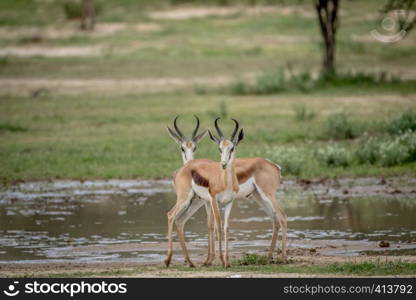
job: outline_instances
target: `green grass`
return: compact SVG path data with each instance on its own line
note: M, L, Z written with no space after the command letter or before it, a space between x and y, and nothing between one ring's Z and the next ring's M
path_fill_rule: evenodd
M200 116L203 128L211 128L215 114L225 114L229 117L238 117L245 129L247 138L239 145L237 157L261 156L269 158L282 165L285 178L292 176L307 177L360 176L383 174L387 176L412 174L416 163L409 162L391 166L357 164L323 164L314 155L321 149L325 149L330 141L322 136L327 116L343 109L348 109L350 120L353 124L357 122L377 133L383 130L383 122L416 105L410 99L401 103L385 102L381 105L376 101L366 101L355 103L353 108L341 97L334 100L333 96L319 95L250 96L242 97L238 96L220 97L213 95L198 95L185 93L136 95L87 95L83 97L56 95L52 93L33 98L29 97L7 96L0 97L0 118L6 130L0 130L0 165L0 177L4 181L61 178L168 178L181 164L179 149L166 133L165 126L171 123L176 114L182 115L179 124L188 135L194 126L193 113ZM294 118L293 102L301 103L311 110L321 112L314 119L301 123ZM218 160L218 152L214 144L208 139L203 139L195 156ZM353 154L361 140L338 140L335 145ZM232 122L224 120L223 125L225 131L231 131Z
M279 264L263 264L241 265L234 265L226 269L220 266L190 268L183 266L173 266L168 269L160 266L145 266L133 268L116 269L101 271L83 271L56 273L52 272L48 274L37 274L35 276L50 277L97 277L120 276L134 276L135 274L146 275L172 276L179 277L183 274L193 272L203 272L206 276L211 272L218 272L249 273L265 274L282 273L290 274L295 273L317 275L335 275L368 276L416 275L416 263L400 261L385 261L380 260L376 261L371 261L344 263L318 264L295 263ZM35 274L25 274L20 277L33 277Z
M382 262L342 263L307 265L309 264L277 264L241 266L232 266L229 271L236 272L245 272L268 273L290 273L313 274L324 274L347 275L379 276L384 275L411 275L416 273L416 263L402 262ZM209 270L220 270L222 267L210 267Z

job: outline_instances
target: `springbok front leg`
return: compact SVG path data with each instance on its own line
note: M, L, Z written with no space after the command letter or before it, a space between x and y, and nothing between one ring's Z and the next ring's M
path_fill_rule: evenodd
M217 200L215 195L211 195L211 199L210 199L212 211L214 217L216 230L217 230L217 236L219 252L219 256L223 265L224 266L225 266L225 262L222 249L222 228L220 211L218 205Z
M225 267L229 267L231 266L229 258L228 250L228 246L229 236L228 238L229 232L229 225L230 215L233 203L233 200L230 201L230 202L226 204L224 211L224 229L225 249Z
M204 266L210 266L214 260L215 258L215 240L214 223L212 210L209 202L205 202L205 206L207 215L208 235L208 252L206 260L203 263Z

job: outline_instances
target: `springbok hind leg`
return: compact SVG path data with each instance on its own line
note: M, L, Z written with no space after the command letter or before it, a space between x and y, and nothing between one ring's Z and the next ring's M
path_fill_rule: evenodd
M193 193L189 193L188 196L177 196L177 202L173 208L167 213L168 221L168 247L167 256L164 262L167 268L170 264L172 259L173 253L173 227L179 213L180 215L189 203L190 199L193 197Z
M264 209L273 222L273 233L272 240L268 255L269 259L273 259L273 253L275 249L278 238L278 234L280 227L282 231L282 255L284 259L286 255L286 243L287 227L287 223L286 216L281 208L278 206L277 201L273 193L271 195L267 195L256 183L256 190L253 196L259 203Z
M164 262L165 262L166 267L169 267L170 264L172 259L173 253L173 228L174 222L178 209L177 205L176 205L167 213L168 221L168 249L166 258Z
M176 219L177 231L180 242L183 252L185 259L190 267L194 267L194 265L191 260L186 246L186 243L184 235L184 226L191 216L194 215L197 210L204 204L204 200L203 200L198 197L195 197L191 199L189 204L182 210L180 214L177 215Z

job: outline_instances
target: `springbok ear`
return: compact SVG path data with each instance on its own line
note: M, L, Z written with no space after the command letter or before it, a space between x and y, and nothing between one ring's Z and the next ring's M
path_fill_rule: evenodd
M205 137L208 132L208 131L206 128L202 133L196 136L193 140L196 144L197 143Z
M240 141L244 139L244 131L242 127L240 131L239 130L238 138L236 142L236 146L237 145L241 142Z
M220 141L216 136L212 134L210 130L208 130L209 135L211 139L212 140L217 144L219 145L220 143Z
M181 144L182 142L181 138L173 131L170 127L166 126L168 133L175 141L176 143Z

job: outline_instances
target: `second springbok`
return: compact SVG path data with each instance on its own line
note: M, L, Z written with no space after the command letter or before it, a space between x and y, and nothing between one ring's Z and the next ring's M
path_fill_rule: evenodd
M275 196L276 191L280 184L280 167L266 159L260 158L239 158L235 159L235 149L240 139L235 140L238 129L238 122L234 120L236 124L231 140L226 140L222 132L218 126L218 118L214 124L220 138L215 136L210 132L211 139L217 143L222 157L222 161L231 160L235 175L233 178L233 197L242 198L250 196L256 200L264 209L273 222L273 234L271 246L269 250L269 258L272 259L278 236L279 226L282 231L282 256L285 257L286 253L286 237L287 225L286 216L277 203ZM188 254L183 234L183 227L187 220L205 203L207 207L210 199L209 195L210 179L209 175L204 174L211 168L205 166L211 164L219 164L209 160L195 160L199 162L195 164L203 169L202 175L196 171L186 178L186 184L192 191L192 196L190 196L188 201L181 204L178 202L168 214L170 222L176 222L178 226L178 234L187 261L190 266L193 266ZM214 228L212 222L211 211L207 208L208 219L208 255L204 264L210 265L214 259L215 247ZM229 217L232 205L232 201L226 202L224 224L226 253L225 263L220 250L220 257L225 265L229 267L228 250L228 237ZM172 254L172 230L168 230L169 242L170 246L168 252L168 256L165 262L169 265ZM170 130L170 135L178 141L180 136L184 137L176 125L176 117L175 120L175 128L178 133L174 136ZM188 162L193 160L194 147L192 147L192 152L187 155ZM211 184L215 184L215 179ZM238 183L238 188L234 184Z

